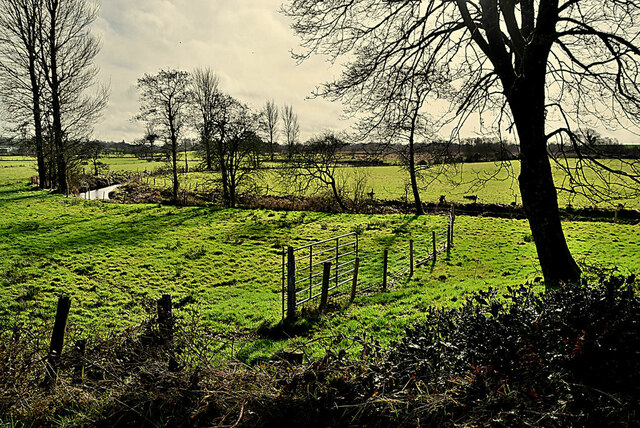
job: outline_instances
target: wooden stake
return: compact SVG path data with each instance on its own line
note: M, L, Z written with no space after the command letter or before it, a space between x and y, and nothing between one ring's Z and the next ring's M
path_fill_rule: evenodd
M296 276L295 267L295 259L294 254L293 247L289 246L288 249L287 274L287 319L291 321L295 320L296 316L295 312L296 310L296 304L295 281Z
M435 263L437 258L436 249L436 232L432 230L433 251L433 262Z
M382 290L385 291L387 290L388 262L388 249L384 249L383 269L383 283Z
M350 300L352 303L355 298L358 279L359 266L360 262L360 258L356 257L355 261L353 279L352 283Z
M319 310L322 311L326 310L327 305L328 301L328 293L329 283L331 272L331 262L324 262L323 267L323 274L321 294L321 299L319 307Z
M410 241L409 239L409 249L410 255L409 253L410 265L410 275L408 276L412 277L414 272L414 242L412 238Z
M58 367L64 344L64 338L71 302L69 296L60 296L58 300L57 307L56 316L51 339L49 353L46 366L48 378L51 381L55 381L56 377L57 377Z

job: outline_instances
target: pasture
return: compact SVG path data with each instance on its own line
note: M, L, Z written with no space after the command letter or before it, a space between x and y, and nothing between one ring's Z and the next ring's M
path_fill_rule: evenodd
M311 325L306 337L283 340L259 334L259 330L272 327L281 320L281 246L299 245L354 231L360 232L361 254L371 262L362 268L362 283L375 284L380 281L382 250L402 248L410 237L416 240L417 254L425 253L431 231L440 228L447 220L439 216L365 215L221 209L217 208L119 204L80 200L33 189L17 182L0 187L0 205L4 213L0 220L0 279L4 292L0 297L0 319L50 324L58 295L64 293L72 297L71 323L78 334L91 335L94 331L120 330L148 316L147 309L158 296L169 292L181 306L177 314L184 318L196 316L209 328L227 337L240 337L233 355L248 361L326 334L372 334L385 344L393 340L430 305L443 306L456 305L469 292L490 287L503 288L533 280L540 276L535 250L526 221L463 216L457 217L455 247L450 257L417 269L411 281L394 284L386 294L373 290L359 296L351 306L341 306ZM637 225L588 222L564 222L564 227L573 255L587 266L616 267L625 273L640 271L640 245Z
M421 187L422 202L437 202L443 194L448 202L464 203L469 202L464 196L477 195L477 202L489 204L522 204L517 180L520 170L519 161L501 163L487 162L433 167L424 171ZM399 166L380 166L376 167L339 167L336 173L348 197L353 197L356 181L361 182L361 191L365 193L373 191L375 199L413 200L409 185L408 173ZM607 175L604 179L612 181L612 189L622 196L616 199L604 200L596 195L585 196L579 188L576 193L568 191L570 178L558 166L554 166L554 178L558 189L559 206L614 208L621 204L628 209L640 209L640 199L633 197L623 182ZM36 173L34 158L0 156L0 185L27 180ZM256 191L261 194L288 195L294 191L280 175L278 170L269 168L261 171L256 180L241 187L241 191ZM167 162L142 160L131 156L118 157L107 157L100 159L113 172L152 172L168 167ZM211 189L219 185L219 174L212 172L190 172L180 174L179 179L182 187L190 190L206 188ZM148 179L149 184L159 187L171 188L171 173ZM597 185L603 185L603 180L593 171L588 169L584 171L584 179ZM199 160L194 153L189 152L189 168L197 167ZM311 187L302 196L315 194L319 191ZM614 168L620 168L614 161L606 161ZM85 165L86 172L91 171L91 165ZM576 162L569 160L569 166L574 167ZM181 160L179 167L185 165Z

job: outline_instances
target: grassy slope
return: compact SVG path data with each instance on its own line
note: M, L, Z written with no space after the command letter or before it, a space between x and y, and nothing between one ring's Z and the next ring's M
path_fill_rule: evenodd
M26 186L15 184L0 186L0 255L0 281L4 291L0 296L0 314L35 321L52 319L57 294L64 292L73 297L72 321L84 328L120 328L145 316L144 301L168 292L178 300L190 295L196 300L186 308L197 307L207 325L218 331L252 334L262 323L275 324L280 318L280 246L297 245L355 230L362 230L361 249L364 255L378 258L385 245L392 249L404 246L409 236L417 240L416 249L421 254L425 253L430 232L446 223L444 217L426 216L333 215L318 213L224 210L206 208L180 208L152 205L122 205L73 199L31 190ZM373 293L358 298L351 307L322 318L313 335L343 332L352 335L370 331L386 343L430 304L451 305L466 292L490 286L501 287L530 280L539 275L534 246L525 221L472 217L457 217L456 247L450 260L419 269L408 284L398 284L388 293ZM577 259L593 263L616 264L627 271L640 272L640 249L637 226L585 222L564 224L570 245ZM240 354L249 357L267 353L294 343L261 337L243 339ZM379 278L380 262L363 266L363 279Z

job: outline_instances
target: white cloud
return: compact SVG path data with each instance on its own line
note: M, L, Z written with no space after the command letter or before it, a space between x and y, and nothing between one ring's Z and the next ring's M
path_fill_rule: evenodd
M298 47L298 40L289 27L286 18L278 13L281 0L141 0L134 2L127 0L109 0L102 2L99 18L94 27L94 33L102 39L103 47L96 61L101 70L99 79L111 85L110 102L102 121L95 129L95 137L111 140L130 140L141 137L143 126L130 120L138 111L138 95L135 87L137 79L145 73L154 73L163 67L190 70L196 67L210 67L220 76L222 89L258 109L269 99L273 99L279 104L291 104L298 114L303 139L326 129L344 129L349 125L339 120L343 107L321 99L307 100L314 87L336 74L324 60L315 58L299 66L290 58L290 50Z

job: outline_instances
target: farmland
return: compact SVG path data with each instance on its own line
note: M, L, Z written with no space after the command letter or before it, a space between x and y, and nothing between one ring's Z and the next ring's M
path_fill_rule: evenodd
M424 172L425 177L420 190L423 202L437 202L441 196L445 196L447 201L461 203L468 202L463 196L472 195L477 196L477 202L491 204L521 204L521 198L517 180L520 170L519 161L501 163L487 162L433 167ZM363 189L367 193L373 191L376 199L411 199L411 192L408 186L408 173L399 166L382 166L378 167L339 167L337 175L344 185L345 195L350 196L353 192L356 179L362 179ZM640 209L640 201L630 194L620 179L611 186L622 197L618 199L602 200L596 196L587 197L580 192L574 193L561 189L568 186L568 175L556 165L554 171L555 182L559 188L558 197L560 206L615 208L620 204L629 209ZM26 180L35 174L35 160L27 157L14 158L10 156L0 156L0 184ZM131 156L107 157L100 160L108 166L108 171L117 172L153 172L168 165L164 162L141 160ZM259 174L257 182L240 188L243 190L256 190L260 193L274 195L289 195L292 190L279 175L278 169L267 168ZM179 179L183 188L192 189L206 187L210 189L219 185L219 174L207 172L190 172L180 174ZM167 174L148 180L150 185L167 188L171 187L171 175ZM603 180L587 168L584 172L586 181L601 185ZM198 165L199 160L195 153L189 153L190 169ZM306 195L316 193L313 187L307 190ZM92 168L88 165L84 168L88 171ZM267 164L269 168L278 164ZM612 163L611 167L620 167Z
M442 227L447 220L440 216L364 215L220 209L216 208L118 204L79 200L32 189L16 182L1 187L0 204L4 213L0 220L0 270L4 292L0 298L1 318L39 323L51 321L57 296L63 292L73 299L71 323L88 335L97 330L122 329L146 317L145 304L167 292L177 301L186 302L178 315L184 318L195 312L208 327L223 334L244 336L234 355L248 360L269 354L311 337L283 340L256 336L257 328L273 326L281 319L280 251L283 245L299 245L353 231L360 231L362 256L371 260L362 270L362 281L374 284L380 279L380 258L383 248L401 248L411 236L415 240L418 254L426 254L431 231ZM430 305L442 306L455 305L469 292L490 287L502 288L530 281L540 276L535 250L526 221L460 216L456 222L456 246L449 259L420 268L409 282L395 284L387 294L375 290L359 296L353 304L327 316L312 326L311 335L371 332L387 344ZM636 225L586 222L564 224L570 247L578 260L594 266L617 267L624 273L640 271L640 248Z

